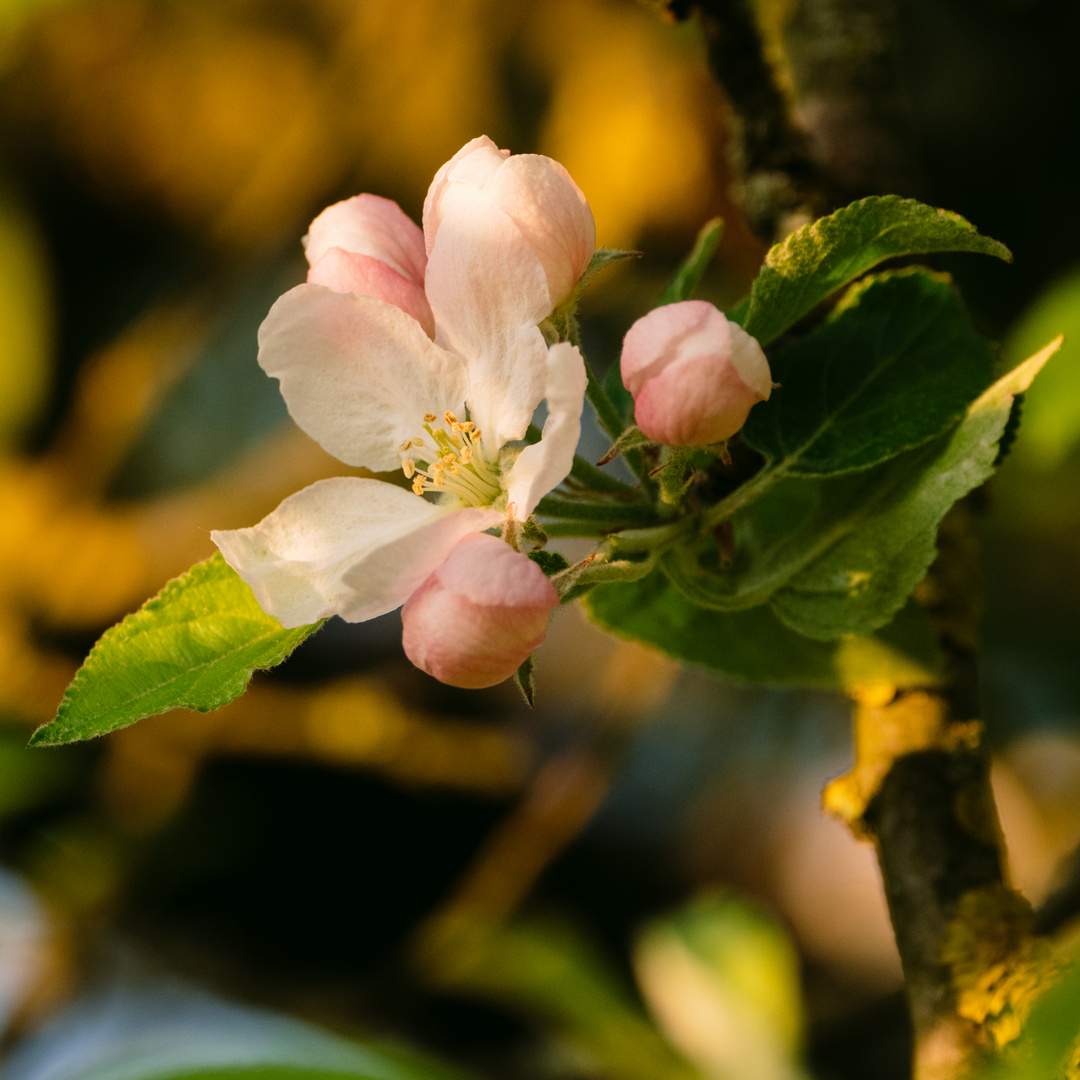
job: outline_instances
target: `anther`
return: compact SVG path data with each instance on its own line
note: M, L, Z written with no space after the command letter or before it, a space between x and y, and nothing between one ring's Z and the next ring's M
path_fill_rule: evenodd
M450 411L446 411L444 415L445 422L448 424L453 425L457 424L458 422L455 414Z
M399 444L398 448L399 452L407 452L411 448L412 444L412 440L411 439Z
M430 413L425 413L423 418L425 423L431 423L436 422L437 418L436 414L428 412Z
M402 468L406 478L412 478L416 471L415 462L409 458L402 461Z

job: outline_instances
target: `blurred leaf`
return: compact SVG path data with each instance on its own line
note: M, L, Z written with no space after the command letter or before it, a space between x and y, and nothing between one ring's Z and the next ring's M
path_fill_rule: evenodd
M68 1080L179 1080L188 1078L232 1080L461 1080L460 1072L412 1052L369 1047L285 1016L230 1004L180 982L134 980L129 978L100 996L81 1001L58 1017L5 1060L5 1080L36 1080L45 1075Z
M732 897L716 896L701 898L679 912L651 923L639 934L635 950L635 968L648 1004L673 1042L708 1075L737 1077L741 1080L788 1080L801 1074L798 1064L803 1023L799 966L796 952L779 927L759 910Z
M257 363L257 329L275 299L300 278L292 266L273 265L268 271L255 273L236 289L226 290L215 302L217 323L210 328L206 343L188 371L174 384L127 453L111 480L111 494L127 498L142 498L194 484L208 478L234 458L259 444L269 433L287 423L288 413L276 381L267 377Z
M773 378L781 384L769 400L754 407L743 430L743 438L767 457L772 465L797 474L823 476L872 466L931 440L963 415L966 408L992 381L992 359L988 342L976 332L949 282L919 269L872 278L853 287L827 321L778 355L772 363Z
M928 620L918 608L909 604L890 625L870 638L851 637L828 643L810 640L787 627L766 605L739 612L717 612L695 605L659 571L640 581L598 586L582 602L593 621L623 637L640 640L677 659L701 665L736 679L755 683L841 689L860 683L886 681L900 687L933 685L940 679L940 661Z
M442 986L493 1001L538 1022L576 1055L575 1070L616 1080L697 1080L699 1074L658 1033L635 1000L630 988L591 941L564 923L533 919L500 926L472 923L447 939L439 950L428 954L429 969Z
M45 400L51 377L51 299L44 254L33 228L19 205L0 190L0 339L3 343L0 353L0 447L9 446L36 420Z
M1080 968L1074 967L1037 1000L1025 1024L1021 1037L990 1062L979 1074L981 1080L1058 1080L1075 1075L1075 1056L1072 1062L1074 1068L1067 1071L1066 1066L1080 1034Z
M934 252L963 251L992 255L1011 262L1011 254L1003 244L980 235L970 223L956 214L892 195L863 199L803 227L768 252L764 265L753 285L744 328L764 345L770 342L833 293L887 258Z
M892 487L886 496L875 501L854 530L790 580L772 599L773 609L788 626L811 637L828 640L844 634L865 633L883 624L904 602L933 559L936 528L953 503L994 473L998 442L1007 424L1015 395L1024 392L1061 343L1059 338L1000 379L972 404L956 430L930 446L889 464L882 488Z
M6 734L0 737L0 820L11 814L47 801L70 775L71 759L59 756L35 754L25 746L25 737Z
M1031 306L1012 330L1002 350L1003 362L1014 363L1031 354L1041 343L1058 334L1064 334L1065 340L1061 357L1025 397L1017 456L1024 464L1043 469L1053 469L1080 443L1080 348L1075 343L1080 341L1080 269L1051 285Z
M689 299L697 288L723 236L724 224L722 218L714 218L705 224L699 232L692 250L675 273L658 302L657 307Z
M40 727L31 740L31 745L54 745L91 738L129 725L141 719L177 708L190 708L205 712L219 707L243 694L254 671L276 666L323 623L288 630L261 609L247 584L229 567L218 553L167 584L160 594L102 636L73 680L52 723Z

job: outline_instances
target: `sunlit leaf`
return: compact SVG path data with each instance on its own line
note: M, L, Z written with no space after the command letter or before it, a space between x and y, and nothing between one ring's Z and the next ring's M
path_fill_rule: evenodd
M1011 332L1003 347L1003 360L1014 364L1032 353L1041 343L1058 334L1064 334L1065 340L1060 359L1054 363L1025 397L1020 437L1017 449L1018 458L1027 466L1049 469L1059 465L1080 443L1080 292L1080 271L1076 271L1055 283L1039 296Z
M871 466L932 439L961 417L967 407L992 381L992 360L989 343L976 332L948 281L921 270L877 277L854 287L828 321L778 355L772 363L773 378L781 384L768 401L754 408L743 430L743 438L776 465L796 474L822 476Z
M121 728L147 717L181 707L206 711L218 708L242 694L255 670L277 666L322 623L287 630L260 608L247 584L216 554L165 586L161 593L103 635L72 682L53 721L37 730L31 741L33 745L52 745L87 739Z
M961 251L987 254L1011 261L1010 251L998 242L980 235L974 227L959 215L895 196L865 198L800 229L768 252L763 268L754 283L743 328L766 345L816 306L818 303L887 258L934 252Z

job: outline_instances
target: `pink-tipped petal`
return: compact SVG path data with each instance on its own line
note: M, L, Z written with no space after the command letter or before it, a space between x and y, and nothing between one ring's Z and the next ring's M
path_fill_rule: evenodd
M506 481L508 504L513 506L515 518L524 522L533 512L542 497L552 490L570 473L581 430L581 418L587 381L583 358L577 348L567 343L558 343L549 349L546 395L548 413L540 441L523 449L513 463Z
M424 413L462 412L468 381L463 362L431 342L417 321L398 308L378 299L349 292L337 292L320 285L303 284L287 292L275 303L259 331L259 363L268 374L280 380L282 393L294 420L329 452L346 463L381 470L397 469L405 455L399 445L423 433Z
M468 366L470 415L485 434L485 449L522 437L545 390L547 347L537 325L551 309L546 277L540 264L521 240L520 232L508 216L493 207L481 191L463 185L456 185L448 196L455 208L444 219L428 263L426 290L435 317L438 341L464 359Z
M511 217L543 265L547 276L551 302L553 307L570 294L578 279L589 264L595 249L595 225L591 210L585 197L562 165L548 157L532 154L509 156L484 190L495 206Z
M441 200L448 185L453 182L468 184L482 189L509 155L510 150L500 150L492 140L484 135L471 140L438 170L426 194L422 219L426 250L430 255L442 217Z
M420 287L425 283L426 250L422 231L401 209L395 201L364 193L330 206L313 221L304 242L309 265L314 266L330 248L336 247L380 260Z
M300 626L337 614L352 622L369 619L398 607L439 564L462 536L497 523L499 515L492 511L452 511L382 481L356 478L336 478L319 481L286 499L255 527L210 534L229 564L248 583L261 607L288 627Z
M463 538L403 606L403 648L413 663L444 683L468 689L490 686L509 678L544 639L551 610L559 604L557 591L536 564L495 537L478 534Z
M752 406L770 396L772 385L768 364L758 342L705 301L688 301L657 308L635 323L625 337L621 361L622 380L635 398L635 419L644 434L660 444L687 446L711 444L731 437L742 427Z
M321 285L339 292L353 292L378 298L399 308L417 320L430 338L435 337L435 320L424 290L418 285L404 277L385 262L369 256L346 251L339 247L332 247L326 251L310 269L307 278L308 283Z

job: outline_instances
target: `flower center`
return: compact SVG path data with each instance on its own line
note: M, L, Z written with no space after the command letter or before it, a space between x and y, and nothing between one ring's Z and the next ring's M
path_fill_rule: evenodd
M481 443L482 432L475 427L472 421L461 421L451 412L444 413L444 424L436 427L437 416L431 412L424 415L423 426L426 436L417 436L399 445L399 451L410 456L403 457L402 468L406 477L411 479L413 491L419 495L426 491L437 490L453 495L469 506L488 506L501 494L498 464L484 460Z

